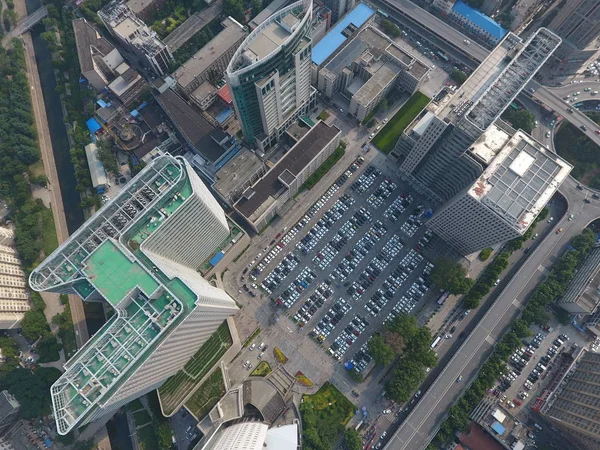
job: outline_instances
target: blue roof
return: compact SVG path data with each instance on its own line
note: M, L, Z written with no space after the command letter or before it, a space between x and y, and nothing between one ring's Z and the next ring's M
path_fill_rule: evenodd
M461 0L458 0L453 7L453 11L462 16L480 28L484 30L494 37L499 40L503 38L508 32L502 26L486 15L465 3Z
M365 4L359 3L356 7L342 18L312 49L312 60L315 64L320 65L340 47L348 38L341 33L351 24L358 28L360 27L375 14L375 11Z
M498 435L502 435L505 431L505 427L501 425L498 421L497 421L493 423L491 427Z
M219 251L210 261L209 263L214 267L220 261L221 261L224 256L224 253L221 251Z
M95 118L91 118L86 121L86 124L91 134L95 134L98 130L102 128L102 127L99 123Z

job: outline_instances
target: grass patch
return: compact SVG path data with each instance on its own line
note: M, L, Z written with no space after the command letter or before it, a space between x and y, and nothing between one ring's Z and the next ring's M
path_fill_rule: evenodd
M372 140L372 143L381 151L386 154L390 153L394 148L399 138L405 129L423 109L429 103L430 98L417 90L407 101Z
M555 134L554 142L557 153L571 163L574 167L571 173L572 176L582 183L594 188L600 188L600 148L580 130L572 124L564 120L558 131ZM600 113L592 112L586 112L585 114L598 124L600 124Z
M314 395L304 395L300 407L300 411L302 415L304 444L303 448L309 450L319 448L333 448L345 426L355 413L356 407L334 386L327 381Z
M277 347L275 347L273 351L274 355L279 363L282 364L284 364L289 360L281 350Z
M44 167L43 165L43 161L40 159L35 163L29 166L29 170L32 176L37 177L41 175L45 175Z
M342 157L345 153L345 149L346 145L344 142L340 142L339 146L335 150L304 183L301 188L310 189L316 185L320 180Z
M43 251L45 255L50 255L58 246L58 241L55 223L51 209L45 209L42 213L42 228L43 232L42 237L42 245Z
M225 393L225 388L222 373L220 369L217 369L197 390L191 398L187 401L185 405L192 414L201 420L214 406Z
M133 415L137 427L139 427L151 422L152 420L149 414L143 409L134 412Z
M127 404L126 408L130 411L133 412L144 408L140 400L138 399L136 399Z
M232 346L232 339L226 322L224 322L217 330L200 348L196 353L177 374L170 377L158 390L161 401L165 414L170 414L180 403L184 399L188 392L194 388L197 381L204 377L214 365L225 353Z
M258 326L255 330L244 342L242 347L245 348L249 346L253 339L254 339L260 334L261 330L260 326L259 328Z
M295 377L301 385L308 387L311 387L313 384L311 380L307 377L300 371L298 371L295 375Z
M252 371L250 375L253 376L258 376L263 377L269 374L272 370L268 362L266 361L261 361L256 368Z
M327 111L323 110L324 111L321 111L317 117L317 119L324 121L328 118L330 117L330 115Z
M138 442L140 450L159 450L158 439L155 429L152 425L148 425L138 429L137 428Z

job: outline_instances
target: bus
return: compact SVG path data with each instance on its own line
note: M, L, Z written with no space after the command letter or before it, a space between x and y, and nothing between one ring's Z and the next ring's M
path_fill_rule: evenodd
M377 12L378 14L387 19L389 16L386 12L381 9L378 9Z
M439 305L443 305L449 296L449 291L445 291L438 300L437 303Z
M437 53L440 58L446 62L449 62L449 59L443 52L439 51Z
M440 336L438 336L432 343L430 347L432 349L433 349L442 341L442 337Z
M509 106L515 110L519 110L520 109L519 104L518 106L515 102L511 102Z

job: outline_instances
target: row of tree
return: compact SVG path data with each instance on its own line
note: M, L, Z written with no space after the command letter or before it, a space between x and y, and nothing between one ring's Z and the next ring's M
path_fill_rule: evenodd
M535 323L541 325L546 324L550 317L545 308L550 305L558 298L564 294L566 288L573 277L578 266L585 258L594 245L596 238L595 233L586 228L581 234L572 239L571 245L574 249L564 253L554 265L548 278L537 286L530 298L520 318L515 321L510 330L495 348L492 356L482 367L476 379L458 402L448 410L448 415L442 424L439 431L428 450L436 449L451 440L456 432L463 430L468 426L470 413L496 381L507 369L506 363L513 352L522 345L521 339L531 335L530 326Z
M431 333L427 327L419 327L415 317L407 314L401 314L385 326L383 330L371 338L368 343L368 349L376 364L385 366L391 364L397 355L401 356L397 359L391 379L386 383L386 397L398 403L406 402L424 379L426 375L426 368L434 366L437 362L436 355L430 347L431 341Z

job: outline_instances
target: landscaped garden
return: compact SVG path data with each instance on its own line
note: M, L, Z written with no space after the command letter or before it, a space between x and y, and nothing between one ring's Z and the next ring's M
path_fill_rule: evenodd
M325 448L333 448L338 439L345 427L356 411L356 407L334 386L327 381L314 395L303 395L300 407L303 424L303 450L313 450Z
M407 101L372 140L373 145L386 154L390 153L394 148L399 138L405 129L423 109L429 103L430 98L417 90Z
M226 322L224 322L217 330L200 348L195 354L178 373L169 378L159 389L159 393L165 414L168 414L174 410L198 381L207 374L214 365L225 353L232 346L232 339Z
M194 416L201 420L216 404L225 393L225 387L221 370L218 368L196 391L186 403L186 406Z
M258 376L263 377L269 374L272 370L268 362L266 361L261 361L256 368L252 371L250 375L253 376Z

